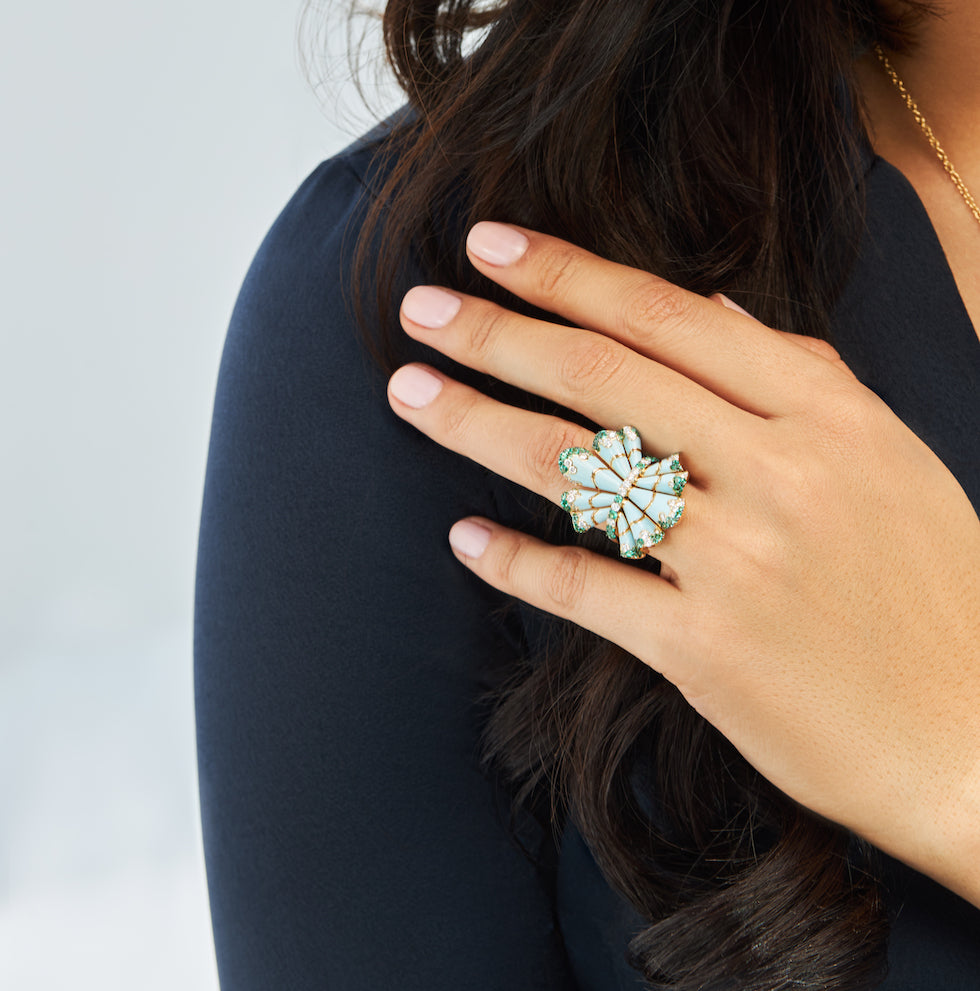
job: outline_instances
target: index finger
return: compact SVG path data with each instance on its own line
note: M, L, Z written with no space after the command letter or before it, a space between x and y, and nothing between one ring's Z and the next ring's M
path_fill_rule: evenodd
M724 307L647 272L609 261L560 239L511 225L480 221L468 232L467 249L471 261L480 272L539 308L563 316L583 328L598 331L678 371L733 404L761 416L781 415L799 407L800 401L812 395L814 376L829 365L819 357L793 345L752 317Z

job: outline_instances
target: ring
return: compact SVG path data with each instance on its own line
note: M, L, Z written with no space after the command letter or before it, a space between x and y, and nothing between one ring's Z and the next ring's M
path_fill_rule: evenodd
M560 453L558 460L560 471L576 486L562 493L561 505L571 516L574 528L578 533L593 528L603 529L610 540L618 540L621 558L638 559L663 540L666 530L675 525L683 513L685 502L681 495L688 479L677 454L659 460L642 455L639 433L633 426L624 426L621 431L601 430L595 435L591 450L580 447L567 448Z

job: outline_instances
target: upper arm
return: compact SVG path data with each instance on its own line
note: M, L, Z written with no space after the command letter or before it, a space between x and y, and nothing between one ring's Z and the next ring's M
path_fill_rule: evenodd
M493 493L484 469L434 446L393 414L385 401L385 378L365 357L343 293L349 271L343 250L366 205L356 173L336 161L317 169L277 220L246 278L228 333L217 388L200 532L195 619L195 654L201 801L215 933L223 987L376 987L397 971L401 988L534 986L533 974L558 980L564 967L547 893L533 868L513 846L495 812L500 796L478 769L476 697L507 668L520 646L519 631L490 617L500 598L454 560L445 535L454 520L469 513L493 514Z

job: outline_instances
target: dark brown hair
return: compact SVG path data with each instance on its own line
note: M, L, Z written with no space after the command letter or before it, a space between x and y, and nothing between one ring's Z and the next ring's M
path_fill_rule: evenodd
M856 250L862 215L862 131L852 65L856 54L873 41L903 49L928 3L892 3L887 15L871 0L513 0L489 6L468 0L390 0L382 18L387 55L414 111L395 126L379 148L376 195L359 236L352 292L366 340L382 367L393 371L401 349L392 288L407 256L415 257L430 280L532 311L474 271L463 253L464 231L480 218L507 221L556 235L612 259L659 274L698 293L726 292L766 324L827 338L831 311ZM559 634L543 657L528 657L496 696L485 734L485 759L512 787L516 805L538 810L549 826L571 815L609 882L650 922L629 944L631 962L655 989L864 989L881 979L887 923L871 852L843 829L804 810L760 777L669 683L639 661L586 631L554 621ZM567 541L564 514L546 506L536 532ZM368 282L374 286L378 310L368 318L360 302ZM579 539L594 549L609 552L609 543L596 531ZM468 54L463 41L472 29L483 29L478 45ZM528 408L548 408L528 395Z

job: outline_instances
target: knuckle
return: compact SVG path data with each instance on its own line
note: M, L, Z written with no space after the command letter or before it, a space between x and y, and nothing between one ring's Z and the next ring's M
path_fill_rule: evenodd
M460 397L454 402L447 404L444 416L443 428L446 445L452 449L458 451L467 449L468 443L468 438L472 435L476 401L473 397Z
M536 287L539 294L548 301L565 295L565 288L577 269L578 250L572 246L562 243L555 243L538 250L537 257L538 264L535 269Z
M752 500L750 512L726 512L704 534L716 549L719 581L724 583L719 592L738 601L743 599L747 589L756 589L759 594L779 581L789 563L799 561L799 549L791 541L802 504L793 486L775 483Z
M835 456L827 457L822 440L814 439L812 443L801 445L799 437L787 436L763 455L755 457L759 472L754 476L766 479L766 487L754 497L761 502L761 510L746 529L744 555L747 562L753 563L758 574L776 576L796 566L800 554L794 536L803 531L817 533L833 532L837 526L836 514L826 508L838 503L840 461Z
M469 328L467 343L469 355L484 361L492 355L504 326L505 312L500 308L491 304L487 306L480 306L472 315L472 322Z
M586 584L589 565L589 555L584 549L577 547L566 547L561 549L555 562L545 576L542 590L548 603L555 608L551 611L562 613L573 611L581 599Z
M592 396L606 392L610 388L622 388L622 377L627 356L624 348L607 338L595 335L586 340L584 344L570 347L562 357L557 372L559 382L567 395L574 399L586 395Z
M532 433L523 449L527 475L532 481L536 490L542 493L552 492L560 481L561 477L558 465L558 456L561 451L569 447L577 446L580 439L578 431L568 423L550 423Z
M844 365L840 354L832 344L825 340L793 332L783 332L785 337L807 351L825 360L834 365Z
M806 455L792 442L793 438L787 438L784 443L772 444L751 454L753 466L752 476L765 479L770 501L784 508L786 504L793 505L811 489L814 483L815 464L813 458Z
M669 328L682 322L689 322L692 315L692 300L686 292L664 280L650 276L627 294L622 305L621 318L627 339L645 339L660 334L665 327Z
M817 338L806 338L808 347L816 354L832 362L838 362L842 360L839 352L827 341Z
M760 522L751 529L742 557L747 574L755 573L758 581L771 581L785 570L786 564L796 557L785 530L778 522L770 518Z
M508 591L516 589L518 584L518 573L523 543L519 537L513 537L499 543L497 552L492 559L491 580L495 586Z
M881 404L880 399L868 390L856 389L848 382L843 382L832 388L825 388L821 396L821 405L814 415L814 424L818 430L818 444L838 457L853 453L861 454L876 422Z

